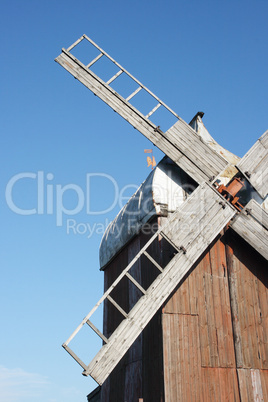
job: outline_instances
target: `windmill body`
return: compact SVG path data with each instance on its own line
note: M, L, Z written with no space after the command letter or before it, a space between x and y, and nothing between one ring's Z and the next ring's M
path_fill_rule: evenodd
M88 400L118 401L232 400L252 400L257 394L267 396L267 323L268 309L264 301L267 296L268 221L264 206L267 195L268 159L268 131L264 134L241 160L219 146L206 131L199 112L189 125L90 39L85 34L55 60L104 101L164 152L166 156L134 195L105 233L100 250L101 267L105 273L105 293L62 347L84 368L83 375L91 375L101 386ZM103 346L91 362L83 362L68 345L86 323L103 339ZM71 50L85 39L101 52L89 64L83 64L72 55ZM120 70L105 83L90 68L103 57L107 57ZM156 105L145 116L132 105L131 100L141 91L145 91L156 100ZM165 132L149 119L162 106L177 119L176 123ZM123 74L127 74L138 87L125 99L110 85ZM104 322L102 333L90 320L92 314L104 303ZM114 228L124 224L120 239L116 237ZM157 186L164 191L157 197L154 190ZM129 217L135 215L132 225L128 224ZM164 182L171 184L171 190L166 190Z

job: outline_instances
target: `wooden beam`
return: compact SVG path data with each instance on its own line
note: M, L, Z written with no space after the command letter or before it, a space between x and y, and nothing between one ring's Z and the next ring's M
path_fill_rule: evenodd
M146 293L145 289L127 272L126 275L131 282L145 295Z
M268 260L268 214L264 210L255 200L251 200L242 211L239 215L236 216L230 227L236 232L265 258Z
M109 342L107 338L103 335L93 323L88 319L86 322L93 330L105 343L108 343Z
M82 368L86 369L87 367L85 363L65 344L63 344L62 347L73 357Z
M84 372L83 375L90 375L100 384L102 384L154 315L204 251L217 235L236 213L235 209L222 198L216 190L207 184L203 184L196 189L176 213L176 221L181 223L174 227L174 233L168 232L168 236L172 236L172 241L179 246L182 241L186 248L186 253L182 251L176 254L160 275L155 280L147 290L146 295L142 296L129 313L127 319L123 320L113 333L109 339L109 343L103 346ZM191 230L185 230L185 225L190 225ZM224 203L224 209L220 203Z
M134 107L126 100L78 60L69 52L63 49L61 54L55 60L83 84L138 130L155 145L167 155L195 180L196 182L201 183L206 180L210 180L218 175L227 165L227 161L207 145L203 143L197 133L181 119L170 129L165 134L153 123ZM130 99L131 95L126 99ZM164 105L161 101L159 102Z
M107 298L117 309L126 319L128 315L127 314L115 300L109 295L108 294Z
M163 269L162 268L154 259L147 251L144 251L144 255L157 267L160 272L163 272Z
M268 129L252 147L239 162L236 167L246 176L248 180L261 196L264 199L268 193Z

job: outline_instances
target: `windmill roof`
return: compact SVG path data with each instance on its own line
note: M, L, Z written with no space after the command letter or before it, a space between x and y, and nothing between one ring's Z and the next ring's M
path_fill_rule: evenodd
M110 223L105 232L100 245L100 268L103 269L118 252L137 234L143 225L156 215L163 216L170 212L174 212L185 200L189 194L196 188L197 184L173 162L169 158L165 156L133 195L119 213L114 220Z

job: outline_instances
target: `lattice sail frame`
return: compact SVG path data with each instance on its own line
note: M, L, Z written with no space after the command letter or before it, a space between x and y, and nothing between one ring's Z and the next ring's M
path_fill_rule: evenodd
M58 63L126 120L135 128L140 132L193 178L199 184L206 180L211 181L220 174L229 163L224 158L202 141L199 135L183 120L170 108L118 63L103 50L85 35L67 49L62 49L62 53L54 60ZM69 52L84 39L87 40L100 51L100 55L86 65L85 65ZM104 55L119 68L118 73L105 82L92 71L88 66L92 67L101 57L102 53ZM108 84L118 78L120 70L126 73L139 87L125 99ZM145 116L129 102L138 92L139 88L143 89L156 100L157 105ZM160 128L149 119L152 115L161 105L178 120L171 128L164 133Z

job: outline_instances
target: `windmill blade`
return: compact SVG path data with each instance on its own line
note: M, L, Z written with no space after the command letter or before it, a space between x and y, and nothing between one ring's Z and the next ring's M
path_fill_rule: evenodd
M67 49L62 49L62 53L54 60L58 63L101 99L139 131L194 179L199 184L204 181L211 180L219 174L228 164L225 159L202 141L195 131L163 102L142 84L89 38L85 35ZM100 51L100 54L91 62L86 66L73 56L70 51L84 39L87 40ZM174 126L165 133L161 131L159 127L148 119L161 105L179 120ZM89 68L98 61L103 55L109 58L119 69L118 73L105 82ZM110 86L109 84L123 73L127 74L137 85L137 89L125 99ZM156 100L157 105L145 116L129 102L140 90L144 90Z
M233 230L237 233L254 248L265 258L268 260L268 215L260 205L256 201L252 199L246 206L239 215L236 216L230 226Z
M99 384L103 383L151 319L198 259L220 232L236 213L235 209L218 193L216 189L207 183L204 183L198 187L178 210L172 214L160 232L175 248L178 252L164 268L159 267L160 273L151 285L146 291L141 288L144 294L133 307L127 315L124 311L125 318L108 339L103 339L106 343L100 350L87 367L67 346L84 324L89 322L90 314L95 311L94 307L69 339L63 346L84 369L83 374L92 376ZM144 250L145 246L110 287L112 290L121 279L122 275L126 275L129 279L133 281L127 271L137 259L143 253L155 263L152 257ZM96 309L104 299L110 297L109 288L99 303L96 304ZM148 243L153 241L151 237ZM153 237L158 236L157 232ZM135 285L140 286L136 281Z
M240 161L237 165L237 168L246 176L248 180L251 184L261 196L263 198L267 197L268 189L268 129L258 140Z

